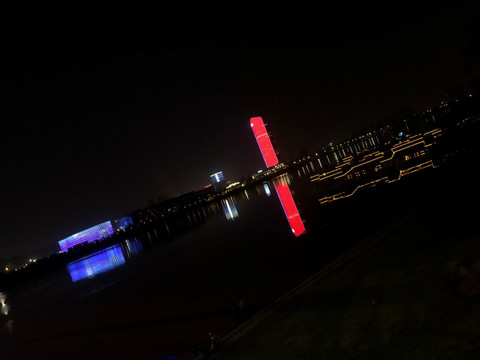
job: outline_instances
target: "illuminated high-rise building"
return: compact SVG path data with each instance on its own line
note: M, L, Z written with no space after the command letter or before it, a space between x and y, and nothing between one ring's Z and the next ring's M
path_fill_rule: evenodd
M267 168L278 164L278 159L272 144L264 123L262 117L254 117L250 119L250 124L253 131Z
M289 187L285 180L277 178L274 182L274 184L276 191L293 234L298 237L306 232L305 227L296 205ZM278 159L262 119L261 117L254 117L250 119L250 123L267 168L278 164ZM270 190L267 183L264 183L264 187L267 195L270 196Z
M210 176L212 184L216 184L219 183L224 180L224 176L222 171L215 173L211 175Z
M222 171L210 175L211 181L211 183L216 191L225 189L226 185L225 179Z

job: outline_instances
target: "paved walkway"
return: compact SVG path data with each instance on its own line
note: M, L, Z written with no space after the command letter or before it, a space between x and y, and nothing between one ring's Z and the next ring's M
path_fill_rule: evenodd
M363 240L357 245L323 268L311 276L294 288L276 300L264 309L260 311L247 321L222 338L223 346L227 346L233 343L251 330L260 323L264 321L272 315L279 307L287 302L295 296L301 293L324 277L360 255L373 246L381 243L385 243L392 232L399 228L419 213L422 209L422 205L417 205L390 222ZM217 358L218 354L214 354L213 358Z

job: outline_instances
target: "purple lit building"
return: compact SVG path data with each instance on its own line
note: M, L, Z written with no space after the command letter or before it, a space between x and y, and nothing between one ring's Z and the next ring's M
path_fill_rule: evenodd
M114 233L112 225L110 221L107 221L72 235L58 242L61 249L61 251L65 251L74 246L86 242L90 243L92 242L109 236Z

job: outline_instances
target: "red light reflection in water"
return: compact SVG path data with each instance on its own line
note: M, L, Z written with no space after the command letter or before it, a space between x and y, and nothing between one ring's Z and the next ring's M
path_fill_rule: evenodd
M301 235L306 231L302 220L294 200L290 189L288 185L283 179L278 179L274 181L275 188L290 226L293 233L297 237Z
M250 119L250 124L255 136L265 162L267 168L278 164L278 159L273 148L272 144L263 121L261 117L254 117Z

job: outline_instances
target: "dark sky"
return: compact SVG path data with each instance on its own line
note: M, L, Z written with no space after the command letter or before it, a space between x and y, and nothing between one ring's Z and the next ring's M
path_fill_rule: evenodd
M449 87L466 83L479 74L478 66L467 70L464 49L475 40L475 22L480 14L474 2L451 2L449 6L433 2L429 5L405 2L368 5L364 2L354 8L341 4L336 8L319 5L317 9L290 10L261 12L257 9L230 9L222 14L205 11L165 11L148 19L124 21L116 24L86 20L59 25L37 24L16 27L0 34L2 119L0 150L0 258L6 258L52 244L65 237L103 221L116 218L148 205L149 199L174 196L207 185L211 173L222 170L228 180L238 180L264 166L249 125L249 117L262 116L275 137L281 157L287 160L303 151L314 152L327 143L344 141L356 130L383 120L386 115L406 108L421 111L439 103Z

